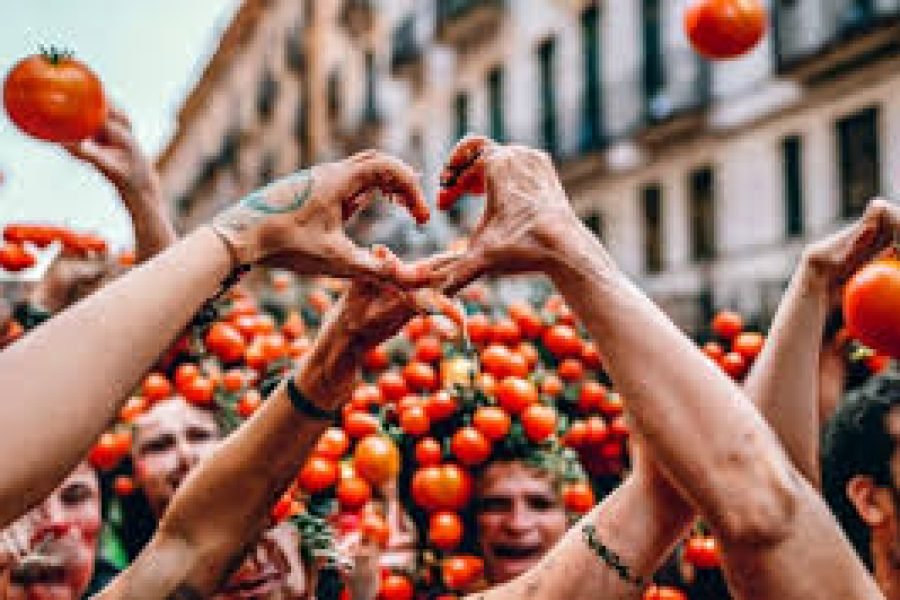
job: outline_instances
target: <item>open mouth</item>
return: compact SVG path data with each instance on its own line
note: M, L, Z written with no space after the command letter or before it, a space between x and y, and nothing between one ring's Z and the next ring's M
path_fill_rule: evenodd
M516 560L537 559L541 557L543 552L540 545L505 545L499 544L493 546L493 552L495 556L501 559Z
M273 568L269 567L263 570L255 572L249 576L236 577L231 580L225 588L223 588L222 593L242 598L252 598L272 592L279 586L283 577L283 573Z
M11 573L11 581L18 584L23 585L42 583L46 584L62 582L65 578L66 570L66 561L64 556L40 554L30 554L17 563Z

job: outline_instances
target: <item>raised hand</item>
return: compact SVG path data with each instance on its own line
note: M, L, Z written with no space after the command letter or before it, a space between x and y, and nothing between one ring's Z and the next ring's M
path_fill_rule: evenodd
M412 169L399 160L376 151L366 151L340 161L319 165L283 178L249 195L214 220L214 228L227 240L240 264L251 264L262 261L267 264L289 268L301 274L326 274L402 282L405 270L398 270L377 259L368 251L354 245L343 229L343 223L372 198L376 190L396 198L421 225L429 219L429 211Z

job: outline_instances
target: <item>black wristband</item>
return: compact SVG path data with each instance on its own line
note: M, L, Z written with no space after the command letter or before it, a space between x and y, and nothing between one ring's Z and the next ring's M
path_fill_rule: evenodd
M288 376L286 387L288 396L294 408L299 412L316 420L325 420L333 422L337 422L341 414L339 410L330 411L319 407L314 404L300 391L295 382L293 376Z

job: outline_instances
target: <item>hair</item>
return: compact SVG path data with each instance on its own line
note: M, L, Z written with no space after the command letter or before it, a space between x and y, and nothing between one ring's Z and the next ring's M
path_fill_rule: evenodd
M900 405L900 375L893 371L872 377L861 386L847 395L823 430L821 449L821 463L823 494L828 505L861 559L869 569L873 568L870 544L872 534L847 495L847 485L855 476L869 476L878 486L893 487L894 483L889 465L896 446L887 429L887 417L893 408Z

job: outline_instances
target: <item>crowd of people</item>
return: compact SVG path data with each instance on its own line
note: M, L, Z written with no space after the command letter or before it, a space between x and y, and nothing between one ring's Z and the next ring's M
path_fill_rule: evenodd
M461 194L485 194L484 216L463 246L408 264L384 248L359 248L345 233L343 224L376 197L395 199L423 224L431 210L411 167L381 152L369 151L272 181L179 240L168 220L156 173L135 141L127 116L113 109L100 135L65 148L96 168L115 186L135 226L135 262L64 254L25 300L0 305L0 389L4 390L0 495L0 598L337 598L398 600L419 597L539 598L900 598L900 530L895 441L900 435L900 379L888 366L863 375L845 359L847 341L839 321L841 287L858 268L890 249L900 230L899 207L876 198L857 222L805 249L767 335L737 340L741 326L719 333L741 363L728 367L716 342L701 349L631 282L573 211L550 158L540 151L468 136L453 150L442 175L438 208L449 209ZM479 280L523 273L544 275L558 293L501 308ZM268 313L259 286L240 278L252 268L272 269L275 291L312 280L307 305L285 300Z

